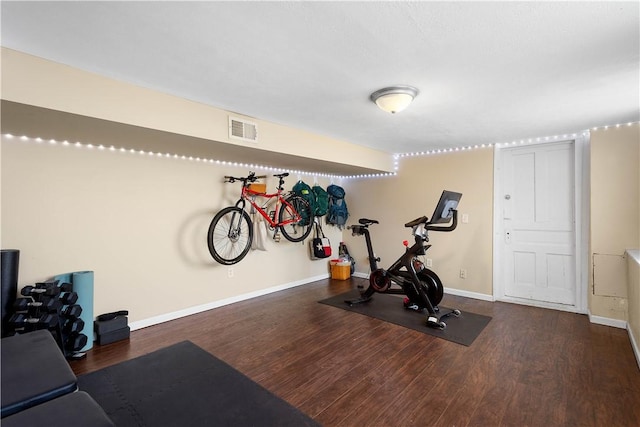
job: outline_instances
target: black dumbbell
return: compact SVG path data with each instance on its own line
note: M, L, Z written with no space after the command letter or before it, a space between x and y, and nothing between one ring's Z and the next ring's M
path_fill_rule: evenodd
M8 323L15 325L30 325L45 326L48 328L52 328L58 325L58 316L53 314L44 314L39 317L28 317L24 314L20 313L16 313L11 316Z
M56 312L61 306L61 302L54 298L43 298L42 301L34 301L30 298L18 298L14 303L14 309L17 311L25 311L32 307L35 308L41 308L49 312Z
M72 304L62 309L60 313L63 316L69 318L76 318L80 316L82 312L82 308L80 305L76 304Z
M58 285L62 292L72 292L73 290L73 285L70 283L60 283Z
M59 298L62 305L70 305L75 304L78 299L78 296L76 292L64 292Z
M78 351L84 347L87 343L88 339L87 335L83 334L74 333L65 339L64 347L67 351L71 351L73 352Z
M66 321L63 327L63 331L65 335L69 335L74 333L78 333L82 331L85 325L85 322L80 318L76 318L74 319L70 319Z
M35 287L30 285L26 286L21 289L21 294L24 296L35 296L42 295L51 296L55 296L60 294L60 288L53 284L47 283L38 283Z

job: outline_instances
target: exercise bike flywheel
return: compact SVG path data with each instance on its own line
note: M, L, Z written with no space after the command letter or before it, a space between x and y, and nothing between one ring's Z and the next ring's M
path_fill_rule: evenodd
M370 274L369 279L370 285L376 292L380 292L382 293L387 291L391 285L391 280L384 269L380 268L375 270Z

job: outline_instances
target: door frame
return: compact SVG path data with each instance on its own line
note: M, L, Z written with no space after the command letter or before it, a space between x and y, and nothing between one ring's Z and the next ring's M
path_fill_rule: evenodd
M493 218L494 222L493 251L493 296L494 300L521 304L586 314L588 310L588 257L589 249L588 244L589 222L589 152L588 148L590 143L589 132L583 133L525 140L494 145L494 177ZM504 230L502 218L503 204L502 190L503 150L520 146L540 145L567 141L574 141L574 202L575 222L574 226L575 246L575 278L576 306L529 300L506 296L502 266L505 256L503 252Z

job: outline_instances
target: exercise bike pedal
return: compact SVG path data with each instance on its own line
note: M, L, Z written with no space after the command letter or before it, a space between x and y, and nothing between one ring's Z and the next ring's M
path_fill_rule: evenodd
M410 310L421 312L423 309L419 307L420 306L416 304L412 302L411 302L409 298L405 297L403 301L403 305L405 309Z

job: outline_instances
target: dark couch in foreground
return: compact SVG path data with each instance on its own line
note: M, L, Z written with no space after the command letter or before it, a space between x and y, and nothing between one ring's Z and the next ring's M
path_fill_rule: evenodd
M77 378L71 369L51 333L45 329L5 338L0 341L1 357L1 423L3 427L12 426L41 425L67 427L73 426L94 427L113 427L113 423L102 409L87 393L78 391Z

